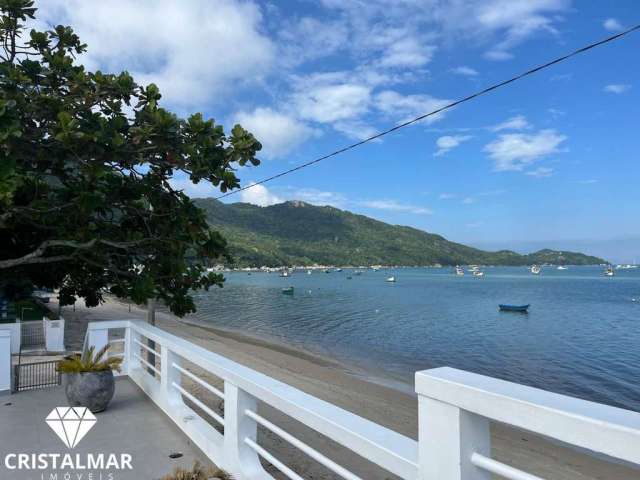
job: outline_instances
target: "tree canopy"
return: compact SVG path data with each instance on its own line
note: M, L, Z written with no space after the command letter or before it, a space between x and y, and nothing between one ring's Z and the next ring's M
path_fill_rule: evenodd
M223 284L223 277L205 270L210 263L227 254L224 237L209 228L204 215L186 194L172 186L171 180L177 173L195 183L206 180L224 192L240 186L235 169L246 164L258 165L256 155L262 146L251 134L236 124L228 135L220 124L197 113L184 120L160 106L161 93L156 85L139 86L127 71L117 74L87 71L77 59L87 48L69 26L60 25L48 31L26 31L25 24L37 15L33 0L0 0L0 243L0 281L9 284L27 280L40 287L59 288L62 304L69 304L81 296L89 307L101 303L105 291L141 303L152 297L164 301L175 314L183 315L196 309L190 291Z

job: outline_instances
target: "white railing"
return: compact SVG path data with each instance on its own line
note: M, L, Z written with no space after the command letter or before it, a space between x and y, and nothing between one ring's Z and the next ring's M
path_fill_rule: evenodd
M344 479L358 480L362 478L261 415L257 410L260 402L268 405L396 476L412 480L487 480L493 474L514 480L535 480L540 478L491 458L489 422L496 421L550 437L559 441L640 466L640 414L580 400L449 368L442 368L416 373L416 383L419 405L419 442L411 439L143 322L131 321L90 322L85 340L85 348L91 345L101 348L105 343L122 344L123 363L122 375L127 375L171 418L212 461L239 480L274 479L263 469L260 459L266 460L291 480L304 478L294 471L257 439L258 426L267 430ZM186 381L192 382L224 402L224 413L215 410L186 385ZM208 379L212 374L223 382L223 389L213 386Z

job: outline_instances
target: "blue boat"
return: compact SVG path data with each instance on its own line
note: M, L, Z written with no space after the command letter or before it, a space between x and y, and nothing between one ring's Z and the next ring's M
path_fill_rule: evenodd
M500 311L505 311L518 312L527 313L528 309L530 306L530 304L524 305L517 305L499 304L499 307Z

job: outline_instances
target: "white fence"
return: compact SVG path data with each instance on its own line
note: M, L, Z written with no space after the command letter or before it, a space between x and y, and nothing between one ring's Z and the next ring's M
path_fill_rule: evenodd
M258 426L268 430L344 479L357 480L361 478L259 414L257 406L261 402L272 407L383 469L403 479L418 480L487 480L494 474L513 480L534 480L540 478L491 459L489 421L497 421L550 437L559 441L640 466L640 414L572 398L449 368L424 371L416 373L416 389L419 400L419 442L413 440L145 323L133 320L90 323L85 340L85 348L91 345L100 348L107 343L119 344L124 361L122 374L129 376L191 439L214 463L227 470L239 480L272 479L262 466L260 458L266 460L292 480L303 478L270 452L269 446L258 444ZM212 407L185 384L197 386L224 402L223 412ZM219 378L223 386L212 385L210 375Z

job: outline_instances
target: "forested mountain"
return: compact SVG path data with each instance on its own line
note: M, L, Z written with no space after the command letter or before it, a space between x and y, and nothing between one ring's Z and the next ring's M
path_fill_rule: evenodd
M291 201L267 207L261 207L245 203L225 204L213 199L195 199L196 203L207 212L207 218L212 227L222 232L230 245L230 249L237 265L242 266L321 265L430 265L438 263L444 265L469 264L524 265L548 263L580 265L606 263L603 259L572 252L562 252L545 249L528 255L523 255L507 250L489 252L452 242L439 235L404 226L392 225L363 216L328 206L316 206L298 201Z

